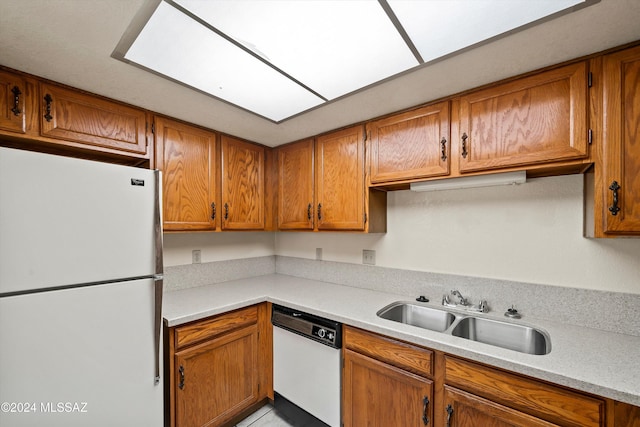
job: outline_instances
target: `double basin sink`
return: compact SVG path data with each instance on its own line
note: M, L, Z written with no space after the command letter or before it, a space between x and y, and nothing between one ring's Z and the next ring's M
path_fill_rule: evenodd
M378 311L378 317L438 332L446 333L450 335L528 354L539 355L549 354L551 347L551 343L548 334L536 328L519 324L480 317L469 314L463 314L453 313L445 310L408 302L395 302Z

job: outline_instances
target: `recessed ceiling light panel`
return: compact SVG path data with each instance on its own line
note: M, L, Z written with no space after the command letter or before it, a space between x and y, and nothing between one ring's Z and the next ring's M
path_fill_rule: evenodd
M182 83L232 103L275 121L278 121L320 104L325 101L310 92L230 42L166 3L162 2L158 7L124 56L128 60Z

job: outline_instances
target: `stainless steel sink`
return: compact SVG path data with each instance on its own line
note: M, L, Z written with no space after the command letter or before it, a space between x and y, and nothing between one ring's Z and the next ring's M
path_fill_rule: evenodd
M466 317L461 319L453 329L451 335L488 344L529 354L540 355L548 354L551 349L550 339L546 333L532 327L482 318L476 317Z
M450 312L407 302L397 302L389 305L377 312L377 316L382 318L423 328L435 331L443 332L455 321L456 316Z

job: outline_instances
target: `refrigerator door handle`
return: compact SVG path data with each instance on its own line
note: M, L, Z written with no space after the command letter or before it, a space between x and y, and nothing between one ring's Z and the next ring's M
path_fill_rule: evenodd
M154 331L155 373L154 384L156 385L160 384L160 378L161 340L162 318L162 308L163 286L163 278L156 278L154 285Z
M154 298L154 333L155 355L155 377L154 382L157 386L160 382L161 339L162 327L162 308L163 286L163 242L162 223L161 174L160 170L155 170L155 195L154 218L155 246L155 271Z

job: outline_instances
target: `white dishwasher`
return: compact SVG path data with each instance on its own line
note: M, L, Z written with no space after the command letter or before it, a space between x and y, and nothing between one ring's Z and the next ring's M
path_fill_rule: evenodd
M274 389L276 393L331 427L341 427L341 366L342 324L307 313L274 304L272 313L273 335L273 375Z

